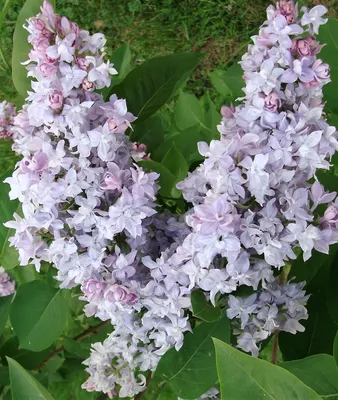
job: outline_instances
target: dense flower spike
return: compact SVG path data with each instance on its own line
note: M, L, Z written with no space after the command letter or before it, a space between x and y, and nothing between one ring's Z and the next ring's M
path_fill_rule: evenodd
M241 61L246 85L243 105L221 108L222 120L219 126L220 140L199 144L199 152L206 160L179 185L185 199L193 205L184 218L156 211L157 173L146 173L134 163L148 157L145 146L139 143L130 143L125 133L136 118L128 112L126 101L112 95L107 103L94 90L110 85L110 75L116 73L112 64L104 59L104 35L97 33L91 36L66 18L56 15L48 2L44 2L41 13L28 21L29 41L33 47L27 62L28 74L34 78L25 107L16 115L12 128L15 150L23 156L12 176L6 180L11 186L10 197L22 202L23 216L5 224L17 232L10 242L18 249L21 265L34 264L38 270L42 261L54 264L61 287L68 288L81 285L86 314L111 321L115 328L103 343L95 343L90 356L85 362L90 377L82 386L89 391L102 391L110 397L133 397L146 388L146 378L156 367L162 355L170 348L181 349L185 332L191 330L187 311L191 309L190 295L194 289L202 289L214 305L225 294L228 318L232 319L240 348L255 355L259 353L259 343L277 329L293 333L304 330L299 321L307 318L306 303L308 297L303 290L303 285L280 281L279 270L293 260L300 248L306 261L313 249L328 253L329 245L338 241L336 193L327 193L316 178L316 169L329 169L331 156L338 150L337 131L326 123L323 112L322 87L329 82L329 67L317 57L321 47L313 35L324 20L324 7L318 6L301 14L292 0L279 0L276 7L268 7L268 18ZM234 292L242 285L252 287L255 293L247 298L236 296ZM320 219L315 209L321 204L329 204L325 214ZM218 389L213 389L201 398L218 398ZM13 111L6 111L6 122L13 118Z
M329 160L338 148L336 129L327 124L323 113L322 86L330 81L329 66L316 57L322 46L314 39L313 32L318 33L318 26L327 21L322 18L324 6L316 7L310 11L303 9L304 15L299 19L297 6L291 1L280 0L275 8L271 6L267 9L268 18L241 61L246 84L244 103L237 107L222 107L223 119L218 128L221 135L221 140L199 144L199 151L207 160L180 185L186 199L195 205L186 220L193 230L181 248L189 251L194 267L194 283L210 293L211 302L215 303L217 294L234 292L239 285L251 286L256 290L260 284L263 289L246 299L230 295L228 314L230 318L240 317L238 347L257 355L259 350L256 344L270 335L276 329L294 333L303 329L298 320L308 318L304 306L307 298L296 285L289 283L279 286L274 277L275 273L288 262L296 258L295 249L300 248L306 261L314 249L328 254L329 245L337 241L336 206L330 205L320 222L317 217L316 209L319 204L331 204L337 193L326 193L316 178L316 168L329 169ZM221 268L220 257L227 259L226 267ZM308 28L308 36L304 35L304 28ZM314 177L313 185L307 182Z
M155 208L158 173L147 173L134 162L147 157L145 145L129 142L125 132L136 118L127 110L127 102L112 95L107 103L101 96L92 91L110 85L110 75L116 73L111 63L104 61L103 47L106 39L100 34L90 35L65 18L55 14L50 4L44 1L41 13L28 21L29 40L33 47L27 65L29 73L34 79L25 105L15 118L13 130L14 150L23 156L12 176L5 181L11 185L10 199L19 199L22 204L23 217L17 216L5 226L15 229L16 233L11 242L18 250L21 265L34 264L38 271L42 261L51 263L57 270L57 277L63 289L81 285L87 315L95 315L114 324L114 332L103 345L98 344L93 347L99 351L104 346L108 349L95 373L84 386L89 390L102 391L111 395L118 389L120 397L132 396L145 388L145 372L155 369L162 354L172 346L180 347L183 342L183 332L190 329L183 308L190 300L183 298L189 289L178 290L172 283L154 280L149 268L142 263L143 255L155 260L164 250L169 257L190 231L178 218L169 214L157 214ZM107 367L104 363L111 355L116 361L112 368L112 376L102 373ZM135 356L133 362L120 371L121 366L130 355ZM92 374L94 367L90 361L88 371Z

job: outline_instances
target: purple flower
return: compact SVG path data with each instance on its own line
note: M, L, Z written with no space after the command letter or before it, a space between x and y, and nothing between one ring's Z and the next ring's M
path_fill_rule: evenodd
M328 227L326 226L332 227L338 229L338 206L335 204L331 204L326 210L323 217L322 216L321 221L324 227Z
M54 90L52 94L49 95L49 98L50 106L53 110L57 110L61 108L63 104L63 97L62 92L58 90Z
M131 305L135 304L138 300L136 294L124 286L122 285L114 284L107 287L104 293L104 298L109 301L114 303L117 302L123 304Z
M329 20L326 18L322 18L323 15L327 13L327 9L323 5L319 5L314 7L309 11L306 7L301 8L304 13L301 19L301 23L304 27L304 25L309 25L311 30L315 33L318 34L320 25L324 24Z
M312 35L304 38L299 38L293 39L292 44L292 50L297 53L302 57L310 56L314 56L320 52L321 48L319 42L315 40L314 35L313 37Z
M304 57L299 60L297 59L293 61L292 67L286 70L281 77L281 82L286 83L295 83L298 79L302 82L307 83L313 81L314 77L315 77L315 73L312 67L313 62L313 58L309 57Z
M269 95L265 96L264 102L265 104L264 108L269 111L274 112L276 112L281 106L281 100L278 94L274 92L271 92Z
M105 289L105 285L104 283L94 279L90 279L83 284L81 288L83 292L84 293L85 293L88 300L91 301L95 301L102 297L104 289Z
M328 64L324 63L323 62L322 60L318 59L314 62L314 63L312 67L314 72L314 77L317 82L320 83L327 81L330 79L330 68Z
M224 198L219 198L211 204L206 204L200 205L195 207L195 213L193 217L199 227L199 231L204 235L221 234L225 232L229 232L233 231L232 223L234 219L232 214L232 207Z
M46 154L42 152L39 152L33 156L29 157L26 158L21 161L21 169L26 173L42 172L47 166L48 164L48 159Z
M293 0L279 0L277 3L277 15L283 15L286 19L288 23L288 24L292 24L296 22L297 14L297 10L296 8Z

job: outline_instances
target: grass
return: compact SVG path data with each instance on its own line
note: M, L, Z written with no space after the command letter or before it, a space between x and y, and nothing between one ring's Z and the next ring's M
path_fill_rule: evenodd
M86 29L92 32L101 31L108 37L108 55L114 49L126 42L130 42L133 56L133 64L137 65L150 58L171 53L193 51L202 52L204 56L201 63L188 83L187 90L191 91L200 96L207 90L211 88L209 77L210 72L218 68L223 68L244 53L250 36L257 32L258 28L265 18L265 9L272 2L268 0L127 0L123 1L115 0L57 0L57 12L78 23L81 28ZM0 40L6 59L10 61L10 57L12 45L12 36L16 18L24 0L12 0L10 9L5 19ZM9 74L0 71L0 76L2 83L0 87L0 100L13 98L15 93ZM338 9L338 0L324 0L320 2L328 6L332 15L336 16ZM3 5L6 0L0 0L0 10ZM317 0L311 2L317 4Z

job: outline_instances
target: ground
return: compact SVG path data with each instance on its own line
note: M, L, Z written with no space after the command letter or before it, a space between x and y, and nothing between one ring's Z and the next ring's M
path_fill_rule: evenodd
M108 53L126 42L130 42L133 56L133 64L137 65L152 57L176 52L201 51L204 55L201 63L188 83L187 90L192 91L199 96L211 87L209 76L210 72L218 68L224 68L239 58L244 52L251 35L255 34L265 18L265 9L272 2L268 0L86 0L57 0L57 11L78 23L81 28L86 29L92 32L101 31L107 36ZM5 57L10 61L13 31L16 18L24 0L12 0L10 10L6 16L0 36L0 41ZM1 84L0 89L0 101L4 99L11 99L15 93L8 71L0 71ZM329 8L331 16L338 16L338 0L324 0L320 2ZM319 0L314 0L307 3L318 4ZM0 0L0 11L5 1Z

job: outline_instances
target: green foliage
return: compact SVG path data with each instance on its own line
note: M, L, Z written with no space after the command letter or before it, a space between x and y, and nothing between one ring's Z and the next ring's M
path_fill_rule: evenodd
M19 342L18 337L12 336L1 346L0 351L1 359L3 364L7 364L6 357L10 357L14 359L21 365L25 368L31 370L38 368L43 361L47 358L51 348L49 348L40 352L35 352L19 348Z
M8 295L10 296L0 297L0 334L2 333L5 327L9 316L9 312L12 299L13 299L13 295Z
M62 332L64 328L68 311L68 291L65 290L55 289L44 282L37 280L21 285L18 289L13 304L11 308L10 317L13 328L19 339L21 348L37 351L41 351L47 348L55 342Z
M337 37L338 27L338 19L330 18L326 25L321 26L320 30L319 39L321 43L326 43L326 44L321 51L320 55L322 59L330 65L331 84L330 83L324 87L324 97L326 101L326 110L328 113L328 118L329 122L335 124L337 127L338 117L337 88L338 82L338 41Z
M11 387L12 397L13 400L53 400L53 398L47 390L35 379L18 363L14 360L8 357L7 359L9 366Z
M178 352L174 349L169 350L161 359L151 381L150 385L143 398L145 400L165 399L163 393L169 386L176 396L185 399L195 399L203 394L214 385L217 379L216 368L214 360L214 351L212 338L218 338L227 342L230 340L230 329L229 322L225 317L213 323L209 323L203 322L194 329L192 333L188 333L185 338L183 346Z
M238 98L244 96L244 92L241 90L244 86L244 81L242 77L243 72L239 64L235 63L229 68L225 70L217 70L213 71L210 75L211 81L215 88L217 92L223 96L226 101L234 101Z
M245 354L224 343L217 339L214 339L216 354L216 361L222 399L241 400L260 400L264 399L279 400L320 400L320 397L309 387L304 384L294 375L280 367Z
M293 374L305 384L311 388L323 398L338 399L338 369L333 357L325 354L319 354L299 360L292 361L281 364L280 367L284 368Z
M193 314L195 317L200 319L206 322L214 322L220 319L222 315L222 310L218 307L214 307L210 302L206 300L205 294L201 290L197 290L192 292L191 299Z
M171 97L193 70L199 62L201 55L193 53L177 54L151 59L145 62L130 73L127 76L121 84L114 86L113 91L118 97L127 99L128 107L129 111L139 118L136 123L143 121L148 118L161 108Z

